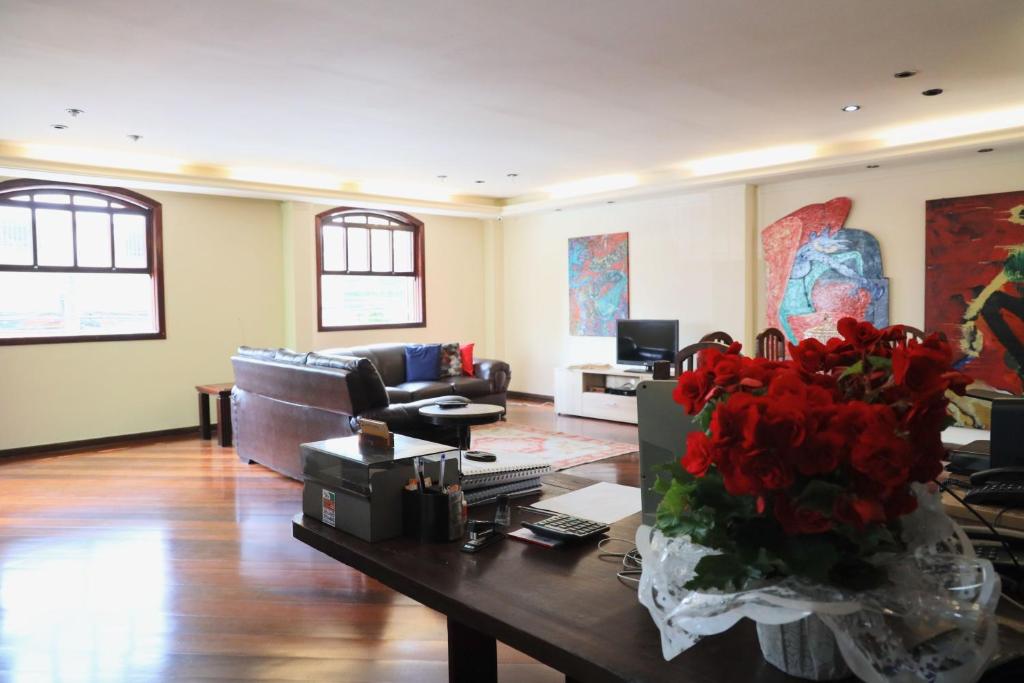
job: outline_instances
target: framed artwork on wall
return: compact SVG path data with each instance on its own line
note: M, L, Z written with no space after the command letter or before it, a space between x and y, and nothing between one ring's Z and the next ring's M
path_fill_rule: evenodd
M767 326L780 328L793 344L810 336L824 341L836 335L836 322L846 316L868 321L880 328L889 325L889 281L883 275L880 249L877 239L867 231L844 227L853 202L847 197L837 197L827 202L805 206L765 227L761 234L766 270L766 292Z
M973 377L977 386L1018 395L1024 394L1024 191L930 200L926 202L926 250L925 321L927 332L943 332L952 343L956 368ZM971 426L988 427L988 405L961 400L956 403L962 411L958 421Z
M570 334L574 336L615 336L616 320L629 317L628 232L570 238L568 248L568 277L570 304Z

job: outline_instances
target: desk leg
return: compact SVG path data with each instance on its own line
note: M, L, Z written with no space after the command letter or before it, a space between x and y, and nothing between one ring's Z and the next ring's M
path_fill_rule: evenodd
M228 447L232 445L233 437L231 418L230 392L222 392L218 395L217 412L219 443L223 447Z
M449 617L447 621L448 641L449 683L496 683L497 677L496 640Z
M212 438L212 431L210 417L210 413L209 396L201 391L198 395L199 416L201 439L208 440Z
M469 450L471 445L471 436L470 427L467 425L459 425L458 430L459 447L463 451Z

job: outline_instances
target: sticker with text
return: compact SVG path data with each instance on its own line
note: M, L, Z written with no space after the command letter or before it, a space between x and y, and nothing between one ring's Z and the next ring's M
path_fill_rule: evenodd
M322 522L334 528L336 519L336 493L324 489L322 492Z

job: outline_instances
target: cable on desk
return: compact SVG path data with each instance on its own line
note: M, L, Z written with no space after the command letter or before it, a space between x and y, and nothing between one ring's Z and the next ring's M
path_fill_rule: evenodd
M954 497L955 499L988 528L1005 549L1017 570L1021 572L1022 568L1009 544L1003 536L998 532L996 528L959 495L954 492L942 482L935 480L938 485L945 491Z
M612 537L607 537L600 540L597 545L599 552L598 558L606 557L621 558L622 562L622 569L616 573L617 579L625 585L632 588L639 584L639 576L642 572L642 558L632 540ZM605 549L607 544L613 542L626 543L631 549L625 552L614 552Z

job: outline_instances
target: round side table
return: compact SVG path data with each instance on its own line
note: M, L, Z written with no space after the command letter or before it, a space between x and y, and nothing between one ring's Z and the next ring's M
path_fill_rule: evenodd
M440 426L454 426L458 429L459 449L463 451L470 449L470 426L497 422L505 412L505 408L500 406L485 404L475 404L471 403L459 408L444 409L436 405L425 406L419 409L420 416L429 423Z

